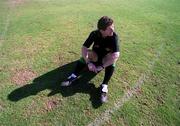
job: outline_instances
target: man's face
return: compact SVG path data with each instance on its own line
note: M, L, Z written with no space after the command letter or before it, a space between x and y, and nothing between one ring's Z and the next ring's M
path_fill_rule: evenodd
M106 28L106 30L100 30L102 34L103 37L112 36L113 36L114 28L114 24L111 25Z

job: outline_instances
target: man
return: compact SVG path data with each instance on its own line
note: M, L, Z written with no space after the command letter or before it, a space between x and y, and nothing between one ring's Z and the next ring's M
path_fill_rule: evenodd
M80 74L81 70L85 67L87 66L89 71L91 71L97 73L104 69L105 69L105 73L103 82L101 84L100 89L101 97L101 101L102 103L107 102L108 84L108 83L110 79L113 74L115 66L115 62L116 62L120 54L119 50L118 37L116 33L114 31L114 27L113 20L110 18L106 16L104 16L100 18L97 24L97 30L91 32L89 36L82 46L82 57L78 62L74 72L67 78L67 80L61 83L61 86L70 86L74 80L76 80ZM92 48L90 51L89 49L92 44Z

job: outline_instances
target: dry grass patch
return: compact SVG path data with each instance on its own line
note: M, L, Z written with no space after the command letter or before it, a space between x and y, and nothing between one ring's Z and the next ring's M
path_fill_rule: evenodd
M15 83L17 85L24 85L28 83L28 81L29 81L35 78L36 77L36 73L28 69L22 69L20 70L16 70L11 79L13 83Z

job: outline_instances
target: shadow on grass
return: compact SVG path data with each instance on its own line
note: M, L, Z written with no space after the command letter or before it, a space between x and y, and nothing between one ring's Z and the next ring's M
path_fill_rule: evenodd
M16 102L24 98L28 97L32 95L35 95L40 92L47 89L51 90L51 91L48 95L48 96L52 96L58 93L61 93L63 97L66 97L71 96L77 93L82 93L89 94L90 96L90 101L92 102L92 106L95 108L97 108L101 106L101 103L99 99L99 89L95 87L96 86L92 83L89 83L89 82L92 78L96 76L96 74L91 72L85 71L79 79L74 82L73 82L72 86L66 87L62 87L60 86L61 82L65 80L72 71L76 65L77 60L73 62L55 69L34 79L32 83L31 84L27 84L21 87L16 89L9 94L8 97L9 100Z

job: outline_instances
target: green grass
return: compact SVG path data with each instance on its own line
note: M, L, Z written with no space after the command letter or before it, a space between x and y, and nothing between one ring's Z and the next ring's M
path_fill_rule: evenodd
M180 11L179 6L180 2L177 0L130 0L126 1L120 0L106 1L108 0L81 0L77 1L71 0L21 0L18 2L0 0L0 60L1 64L0 69L0 125L4 126L15 125L30 125L34 126L55 125L86 125L92 122L98 117L106 111L114 107L114 103L120 99L128 89L134 86L142 74L147 75L143 83L141 89L141 93L135 95L121 107L110 115L110 120L105 121L103 125L117 125L115 126L124 125L136 126L143 125L147 126L151 125L162 126L178 126L180 123L180 67L180 46L179 42L180 26ZM85 84L91 77L85 79L89 74L85 72L84 79L80 80L78 85L65 89L59 87L60 83L74 67L74 63L80 56L80 51L82 44L90 32L96 28L97 21L102 15L107 15L113 18L115 22L116 30L121 40L121 56L117 64L115 73L109 84L109 102L100 106L96 101L96 91L103 78L103 72L93 78L86 84ZM29 80L21 85L17 85L12 79L18 72L25 70L32 71L37 76L33 79ZM47 109L47 104L52 101L54 105L52 109Z

